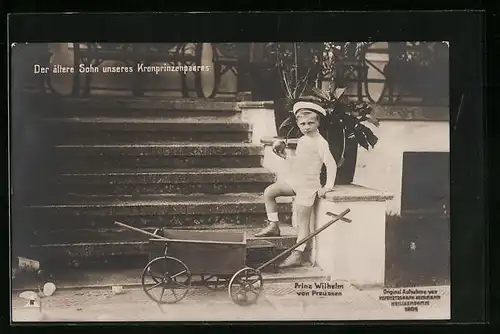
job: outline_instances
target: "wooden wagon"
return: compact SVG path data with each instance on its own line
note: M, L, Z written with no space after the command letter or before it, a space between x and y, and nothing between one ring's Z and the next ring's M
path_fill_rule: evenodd
M343 217L351 211L347 209L339 215L333 215L334 219L290 248L275 256L255 269L248 266L246 262L247 249L249 245L244 232L187 231L183 230L157 230L152 233L118 222L114 223L121 226L150 236L150 242L149 261L144 268L142 273L141 282L145 294L156 303L163 304L169 304L178 302L186 296L194 282L192 278L200 275L202 284L211 289L227 288L231 299L238 305L249 305L256 302L263 288L263 280L261 271L309 240L339 220L351 222L348 218ZM255 246L260 247L266 247L266 241L260 239Z

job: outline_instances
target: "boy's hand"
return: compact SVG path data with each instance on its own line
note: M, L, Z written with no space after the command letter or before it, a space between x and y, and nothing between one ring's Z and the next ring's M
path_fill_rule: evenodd
M284 159L286 159L287 155L285 150L286 146L285 142L281 140L278 140L273 143L272 148L273 152L277 155Z
M317 193L318 197L323 198L325 197L326 193L333 191L333 189L329 188L323 188L319 189Z

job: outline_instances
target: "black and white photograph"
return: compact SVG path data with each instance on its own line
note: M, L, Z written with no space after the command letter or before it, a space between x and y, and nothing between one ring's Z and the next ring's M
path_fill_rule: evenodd
M93 42L13 43L11 49L10 80L11 316L13 322L286 321L422 320L450 319L450 170L449 41L439 41L211 42L177 43L97 43Z

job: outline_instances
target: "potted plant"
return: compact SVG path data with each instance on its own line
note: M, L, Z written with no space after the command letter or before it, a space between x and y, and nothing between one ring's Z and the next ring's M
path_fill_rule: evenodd
M319 104L324 107L327 112L327 116L323 118L320 127L320 132L329 143L331 152L337 162L338 168L336 180L336 184L351 184L355 175L358 145L368 150L376 145L378 138L364 123L368 122L378 127L379 123L372 113L373 108L369 103L352 101L345 95L346 87L345 81L332 75L332 81L329 89L323 90L313 85L308 86L307 81L311 77L304 75L298 81L296 77L290 80L290 75L282 74L282 81L287 90L290 105L299 100L308 100ZM294 114L288 112L287 118L279 124L278 134L286 139L299 137L300 133L297 127ZM322 173L322 185L325 181L325 169ZM338 68L334 61L331 69ZM299 67L296 65L291 69Z
M277 128L287 118L292 105L300 97L313 86L317 85L322 70L321 63L321 56L324 47L324 43L266 43L263 52L266 62L269 66L270 80L268 84L270 94L272 94L275 108L275 118Z

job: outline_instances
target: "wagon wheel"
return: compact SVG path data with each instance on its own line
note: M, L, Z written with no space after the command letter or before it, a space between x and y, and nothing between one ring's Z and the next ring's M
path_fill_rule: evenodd
M379 103L383 98L387 90L387 74L386 69L389 62L389 51L387 42L376 42L378 43L373 43L365 50L364 57L364 62L366 66L365 89L367 97L371 103Z
M157 283L161 282L161 277L157 277L157 276L151 273L151 268L150 266L147 270L149 275L155 283ZM153 233L155 235L160 237L164 237L163 233L161 228L156 228ZM165 246L164 251L164 256L167 256L167 252L168 248L169 247Z
M223 290L227 288L229 283L229 277L224 276L212 275L207 277L202 276L202 281L205 286L211 290L216 291Z
M252 304L256 302L262 290L263 284L263 280L261 275L259 271L252 268L247 267L240 270L234 274L230 281L228 291L229 289L229 294L233 302L241 306L246 306Z
M195 48L196 62L195 66L208 66L209 70L207 71L195 71L195 87L197 96L203 98L213 98L218 93L221 77L221 66L216 48L213 43L198 43Z
M181 261L173 257L163 256L152 260L145 267L142 274L142 286L144 291L149 298L160 304L170 304L175 303L183 299L186 295L191 285L191 274L187 266Z

